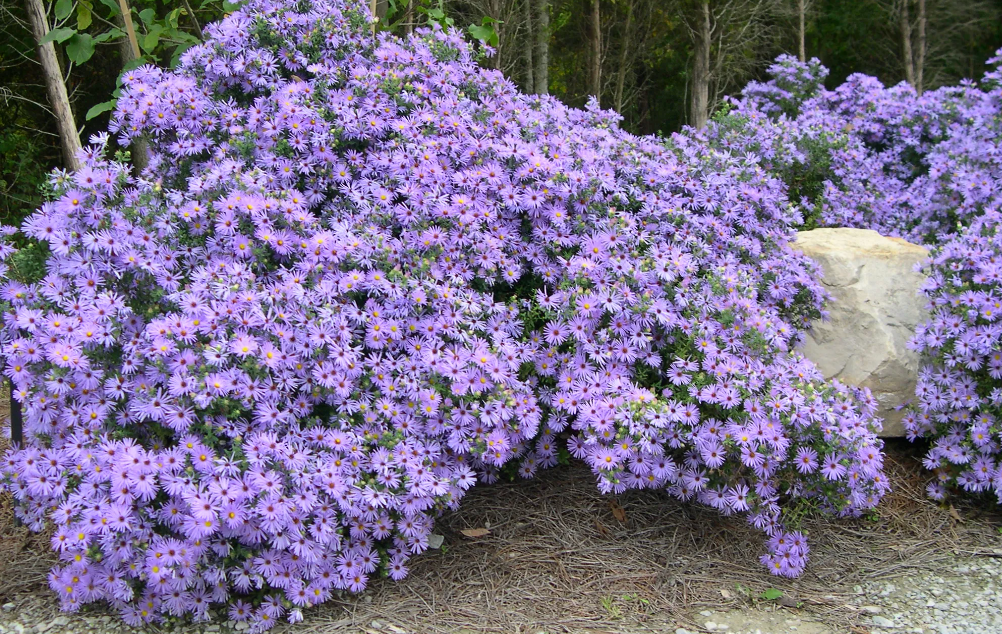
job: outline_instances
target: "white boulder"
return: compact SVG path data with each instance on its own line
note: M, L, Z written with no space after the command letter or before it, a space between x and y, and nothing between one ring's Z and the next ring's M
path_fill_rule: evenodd
M826 378L835 378L844 383L869 388L879 404L877 415L883 419L883 437L905 436L902 422L903 412L894 410L898 405L913 400L920 360L918 353L906 347L917 326L928 318L924 297L918 293L925 276L914 271L915 264L924 261L929 253L925 248L897 238L887 238L872 230L845 228L824 228L799 233L793 247L818 262L823 272L822 284L834 298L829 304L830 320L814 322L801 351L818 366Z

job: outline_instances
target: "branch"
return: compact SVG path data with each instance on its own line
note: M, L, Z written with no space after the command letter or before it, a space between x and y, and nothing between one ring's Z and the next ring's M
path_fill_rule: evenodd
M189 15L195 27L199 37L199 39L204 40L204 36L200 25L194 12L189 4L188 0L182 0L183 4Z
M54 112L46 105L23 96L15 93L5 86L0 86L0 98L2 98L6 107L9 100L23 101L39 108L51 116L55 116Z

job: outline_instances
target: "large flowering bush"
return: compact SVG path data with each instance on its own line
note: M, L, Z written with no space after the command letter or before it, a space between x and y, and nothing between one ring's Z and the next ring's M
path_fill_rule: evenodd
M8 453L3 473L22 519L36 529L55 523L52 545L61 558L49 581L69 611L91 601L109 601L133 624L184 616L205 619L214 603L263 629L341 591L360 592L375 573L402 579L410 556L425 551L435 515L458 504L468 488L510 466L526 477L557 462L559 443L591 466L603 491L659 486L727 513L743 513L769 536L763 562L774 574L798 575L808 558L803 536L783 528L783 508L806 503L843 516L873 507L887 488L868 395L824 380L810 363L791 351L805 322L819 315L824 297L812 263L785 244L800 215L786 200L784 186L757 162L680 137L668 142L625 134L611 112L569 109L553 99L521 95L499 72L482 70L458 33L425 28L406 41L370 35L365 10L343 2L252 2L207 30L207 42L188 51L176 72L143 67L127 75L113 130L123 142L141 135L151 142L151 165L139 178L106 156L108 138L97 138L78 173L53 175L54 197L21 228L41 246L24 253L5 246L3 361L26 415L26 446Z

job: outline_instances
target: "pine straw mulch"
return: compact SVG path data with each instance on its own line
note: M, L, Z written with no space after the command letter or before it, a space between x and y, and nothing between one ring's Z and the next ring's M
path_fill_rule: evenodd
M795 581L770 576L756 560L763 550L762 536L739 517L728 518L698 506L679 503L663 491L632 491L615 498L599 495L589 470L582 463L545 472L531 480L476 487L465 497L460 510L442 517L435 528L445 539L445 547L413 558L410 576L402 582L375 580L364 595L331 602L307 613L306 622L277 629L298 634L327 632L514 633L576 633L670 631L679 626L699 629L692 619L702 609L735 609L757 601L760 593L771 587L783 591L780 606L802 608L839 631L865 632L859 611L849 604L854 585L895 576L911 569L934 570L960 555L1000 556L1002 515L994 502L955 500L953 508L938 505L925 498L919 448L900 440L888 441L886 467L894 488L871 518L848 520L807 518L802 527L809 532L812 554L806 573ZM42 594L56 607L46 586L46 573L54 561L46 539L14 525L9 494L0 496L0 603ZM470 539L461 530L488 528L490 534Z
M40 591L48 592L46 575L56 559L51 550L48 534L35 534L24 527L16 524L11 495L7 493L0 493L0 603L6 603L21 594ZM10 445L8 424L10 415L8 388L4 385L0 391L0 425L4 429L0 434L0 457L6 452Z
M632 491L613 499L599 494L589 469L580 464L539 474L535 479L474 488L464 499L460 510L439 520L436 531L445 536L445 552L431 552L412 560L411 575L402 583L377 581L366 595L318 609L295 633L326 632L334 625L365 628L373 619L409 632L601 632L672 631L678 626L700 629L692 619L700 610L737 608L754 601L768 588L783 590L782 605L802 607L839 631L860 631L861 613L848 604L854 585L895 576L911 569L935 570L959 555L999 555L1002 514L991 499L974 503L956 500L952 510L926 499L919 449L902 440L888 441L886 468L894 488L871 519L836 520L817 517L804 520L813 552L805 574L795 581L770 576L757 560L763 549L763 537L740 517L722 517L714 511L681 503L662 491ZM459 531L489 527L491 535L470 539Z

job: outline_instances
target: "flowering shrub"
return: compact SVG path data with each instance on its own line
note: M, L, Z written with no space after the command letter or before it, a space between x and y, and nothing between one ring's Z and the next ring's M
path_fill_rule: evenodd
M917 387L918 407L904 418L908 438L929 437L932 443L924 464L935 472L938 478L928 486L929 495L936 499L943 499L949 486L958 486L969 492L994 492L1002 504L1002 473L1000 469L999 418L1002 413L1002 389L997 381L1002 377L1002 350L999 318L1002 302L999 292L1002 239L999 234L1000 213L993 209L974 221L970 229L936 250L929 266L931 273L923 290L929 298L933 312L932 319L918 328L914 340L917 349L933 358L936 363L921 370Z
M974 493L991 492L1002 503L1002 460L1000 453L1002 402L1002 347L999 311L1002 306L1002 277L999 266L1002 244L1000 240L999 185L1002 173L998 149L1002 140L1002 71L988 72L979 89L968 88L970 106L961 115L965 125L956 129L937 149L930 173L935 175L935 198L949 202L950 217L973 220L958 223L958 233L934 248L927 268L929 275L923 291L930 300L931 320L917 329L913 344L934 362L921 370L917 390L917 407L903 420L910 437L928 437L932 443L924 464L938 476L928 489L931 496L941 500L952 486Z
M999 148L1002 143L1002 72L993 69L979 83L969 82L917 96L906 84L886 89L870 76L854 75L833 91L824 90L819 84L827 72L814 61L807 65L783 56L771 70L775 78L765 84L750 84L731 112L717 120L701 137L709 144L760 155L767 169L787 183L792 200L802 191L801 205L811 224L865 227L930 245L933 255L925 267L930 276L923 290L930 302L932 319L918 328L913 343L929 362L920 372L916 403L904 421L910 439L925 437L932 443L924 464L938 475L929 488L930 496L941 500L953 486L969 492L994 492L1002 504L1002 471L1000 461L1002 350L998 320L1000 302L999 183L1002 179Z
M21 227L42 246L24 253L5 246L3 360L25 412L26 447L8 452L3 473L23 519L36 529L54 522L53 547L61 557L49 580L67 610L107 600L133 625L184 616L205 620L216 603L262 630L342 591L360 592L374 573L404 578L409 557L426 550L433 519L479 481L491 482L509 464L525 477L558 462L558 442L590 465L603 492L657 486L728 513L743 513L769 536L763 562L774 574L798 575L808 559L804 537L783 527L783 508L806 503L842 516L873 508L887 488L868 394L823 379L793 348L804 323L820 315L824 296L812 263L786 246L798 213L785 199L783 184L755 162L687 139L637 138L618 129L615 113L567 108L552 98L522 95L497 71L482 70L458 32L423 29L407 40L369 34L367 15L340 2L253 2L206 30L207 41L187 51L177 72L144 67L127 75L112 130L125 142L140 135L150 140L151 164L139 178L106 156L108 137L97 137L78 173L53 175L54 198Z
M773 79L765 83L751 82L726 116L717 119L703 134L708 143L762 156L764 167L788 184L790 198L802 206L806 226L848 226L874 229L885 235L904 237L914 242L937 243L957 233L959 222L967 223L980 212L976 205L962 204L941 186L943 178L964 178L964 174L946 171L956 144L966 144L965 155L971 149L969 131L977 128L971 119L991 107L986 93L970 84L942 88L919 96L905 83L886 88L877 79L859 74L851 75L841 86L827 91L821 84L828 72L816 59L805 64L790 56L781 56L770 69ZM956 181L950 189L968 190Z

